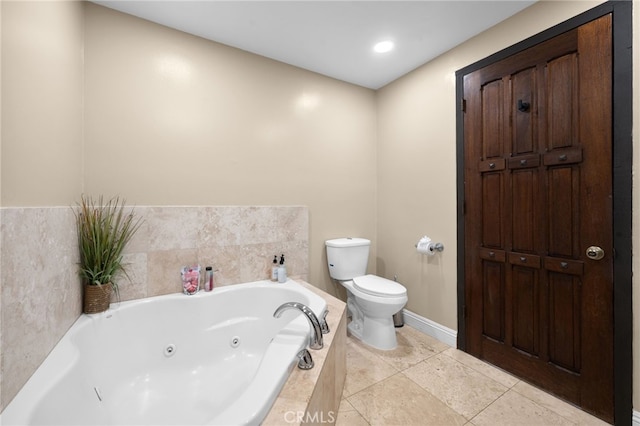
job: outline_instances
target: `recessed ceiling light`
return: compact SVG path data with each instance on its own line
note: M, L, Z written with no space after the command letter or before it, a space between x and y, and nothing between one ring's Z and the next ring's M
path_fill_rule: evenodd
M378 53L385 53L390 51L394 49L394 44L393 42L389 40L385 40L385 41L378 42L378 43L374 45L373 50Z

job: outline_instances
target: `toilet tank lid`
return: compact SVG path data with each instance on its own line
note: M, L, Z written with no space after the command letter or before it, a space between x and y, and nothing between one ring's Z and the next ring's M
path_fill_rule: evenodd
M352 238L341 238L328 240L325 242L326 246L331 247L348 247L361 246L370 245L370 240L362 238Z
M400 284L394 281L374 275L366 275L353 278L354 286L364 292L372 295L381 296L394 297L406 295L406 288Z

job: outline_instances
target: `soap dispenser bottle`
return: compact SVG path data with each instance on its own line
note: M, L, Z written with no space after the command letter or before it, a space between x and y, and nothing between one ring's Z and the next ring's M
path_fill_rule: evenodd
M282 254L280 259L279 266L277 272L278 282L281 283L285 283L287 280L287 273L285 263L284 254Z
M274 255L274 258L272 263L271 274L271 281L275 282L278 281L278 271L279 267L278 262L277 255Z

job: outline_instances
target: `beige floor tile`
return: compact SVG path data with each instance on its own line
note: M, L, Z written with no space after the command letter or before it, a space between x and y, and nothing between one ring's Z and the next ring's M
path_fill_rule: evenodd
M347 397L390 376L397 373L397 370L374 353L364 345L355 341L351 338L347 338L347 371L343 393L343 397Z
M335 422L339 426L379 425L390 426L416 424L446 426L458 424L477 425L542 426L558 424L562 425L601 426L606 424L581 410L527 384L499 369L461 351L451 348L406 325L397 329L399 347L392 351L379 351L351 338L347 339L347 375L343 396ZM465 417L472 420L465 423Z
M400 371L404 370L420 362L449 348L449 346L427 335L408 326L404 326L396 329L396 333L398 345L397 349L385 351L373 348L369 349Z
M609 424L583 411L576 407L553 396L535 387L524 382L520 382L511 389L530 399L536 403L555 412L565 418L582 426L604 426Z
M347 399L343 398L342 398L340 402L339 408L338 411L341 412L355 411L355 408L349 403Z
M439 354L424 361L419 364L404 371L405 375L435 396L457 412L470 419L506 392L508 388L471 368L443 354Z
M575 424L556 413L548 409L537 404L524 396L513 390L509 390L501 397L471 420L472 424L478 426L528 426L575 425Z
M506 372L483 361L464 352L454 348L450 348L443 352L443 354L448 356L463 364L500 383L508 388L512 387L519 382L519 379Z
M415 425L423 426L432 425L462 425L466 424L466 419L448 407L443 403L402 374L398 373L349 397L349 401L370 425L400 425L404 426Z
M335 420L335 426L369 426L370 424L361 416L359 412L355 410L349 411L339 412Z

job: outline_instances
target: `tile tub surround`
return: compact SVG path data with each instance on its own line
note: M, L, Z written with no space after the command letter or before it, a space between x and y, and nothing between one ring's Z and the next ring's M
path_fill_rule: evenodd
M144 219L143 224L128 246L125 254L130 282L125 279L120 283L121 300L130 300L181 291L180 267L191 264L212 265L216 270L216 285L221 286L266 279L274 254L285 254L289 277L308 278L309 211L305 206L135 206L135 213ZM51 350L82 312L80 280L76 272L78 259L75 219L71 207L0 208L1 229L0 308L0 346L3 350L0 360L0 411L9 403Z
M81 313L81 287L77 272L78 252L74 217L69 207L63 208L1 208L0 257L0 299L1 303L0 338L2 353L0 364L0 410L6 406Z
M133 284L123 283L121 298L127 300L181 291L179 270L181 266L197 263L203 266L213 266L215 273L215 285L221 286L270 278L273 255L285 254L288 276L306 279L308 274L309 215L307 207L297 206L212 206L198 207L186 206L182 207L136 207L136 213L144 218L144 222L127 250L127 260L131 263L130 274Z
M295 367L284 386L262 425L266 426L312 424L334 424L337 418L346 376L346 355L347 339L346 326L347 322L346 313L346 304L342 301L303 281L296 281L326 299L328 312L327 321L330 328L330 333L324 335L324 347L320 350L310 350L315 366L309 370L301 370Z

